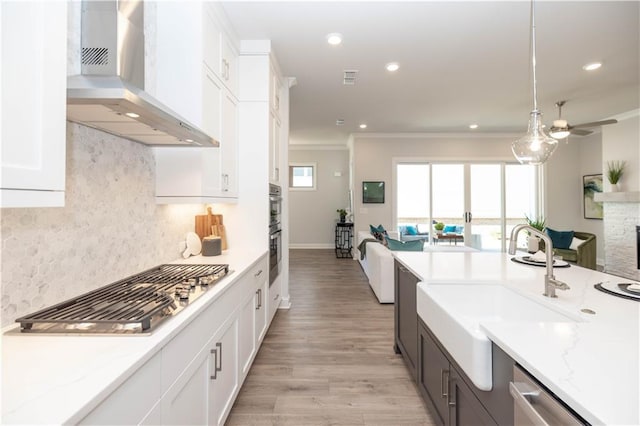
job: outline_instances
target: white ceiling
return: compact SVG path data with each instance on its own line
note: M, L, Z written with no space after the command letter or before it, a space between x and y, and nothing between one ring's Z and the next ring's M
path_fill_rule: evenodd
M384 2L226 1L223 6L240 39L269 39L284 75L297 78L297 85L291 89L290 133L291 143L329 144L345 143L350 133L366 132L524 132L532 106L529 37L530 2L524 1L494 2L448 2L442 1ZM557 118L556 101L567 100L562 116L572 124L595 121L639 108L639 2L542 1L536 3L538 100L548 126ZM342 81L343 70L359 70L356 86L343 86ZM332 32L342 33L345 41L339 46L328 46L325 36ZM592 61L601 61L604 67L588 74L581 66ZM400 63L400 70L392 75L383 67L392 60ZM336 119L345 119L344 126L336 127ZM467 125L476 122L480 127L473 131ZM369 127L360 131L358 125L364 122Z

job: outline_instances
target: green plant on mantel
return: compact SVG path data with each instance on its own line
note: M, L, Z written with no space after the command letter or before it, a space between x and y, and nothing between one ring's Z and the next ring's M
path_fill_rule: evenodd
M617 184L623 174L626 165L626 161L607 161L607 178L611 184Z
M337 211L339 214L339 216L346 216L347 214L346 210L344 209L337 209Z
M531 218L527 215L525 214L526 221L528 225L540 231L542 233L545 227L546 221L543 217L535 218Z

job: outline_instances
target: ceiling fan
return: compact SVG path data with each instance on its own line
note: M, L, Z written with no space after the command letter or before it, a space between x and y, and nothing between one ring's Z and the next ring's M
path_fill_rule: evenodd
M563 100L556 102L555 106L558 107L559 114L558 119L553 121L553 125L550 129L549 133L552 138L557 139L562 139L567 137L570 135L586 136L592 134L593 130L586 130L586 128L598 127L599 126L618 123L616 119L611 119L574 125L569 125L566 120L562 119L561 112L562 106L567 102Z

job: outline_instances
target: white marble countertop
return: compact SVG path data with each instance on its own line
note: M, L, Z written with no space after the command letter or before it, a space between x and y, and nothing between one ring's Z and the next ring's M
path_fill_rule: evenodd
M500 253L445 253L397 252L393 255L425 283L496 283L515 288L541 303L582 318L583 322L554 324L497 322L480 324L490 339L586 420L593 424L622 425L640 425L640 303L608 295L593 288L594 284L605 281L618 282L631 282L626 279L575 266L553 269L556 278L570 284L571 290L557 291L558 299L552 299L542 296L546 268L519 264L511 261L511 256ZM584 308L595 311L595 315L581 313Z
M202 311L230 287L244 271L253 266L266 252L229 251L213 257L196 256L177 260L171 263L205 264L228 264L233 272L224 278L189 306L174 317L166 320L149 335L72 335L22 334L13 329L5 329L0 342L2 354L1 424L74 424L82 419L141 366L152 357Z

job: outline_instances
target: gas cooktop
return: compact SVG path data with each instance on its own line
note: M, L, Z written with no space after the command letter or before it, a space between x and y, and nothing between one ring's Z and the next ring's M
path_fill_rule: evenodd
M164 320L179 313L224 277L230 273L228 265L175 265L168 264L158 266L143 272L17 319L23 333L94 333L117 334L148 334Z

